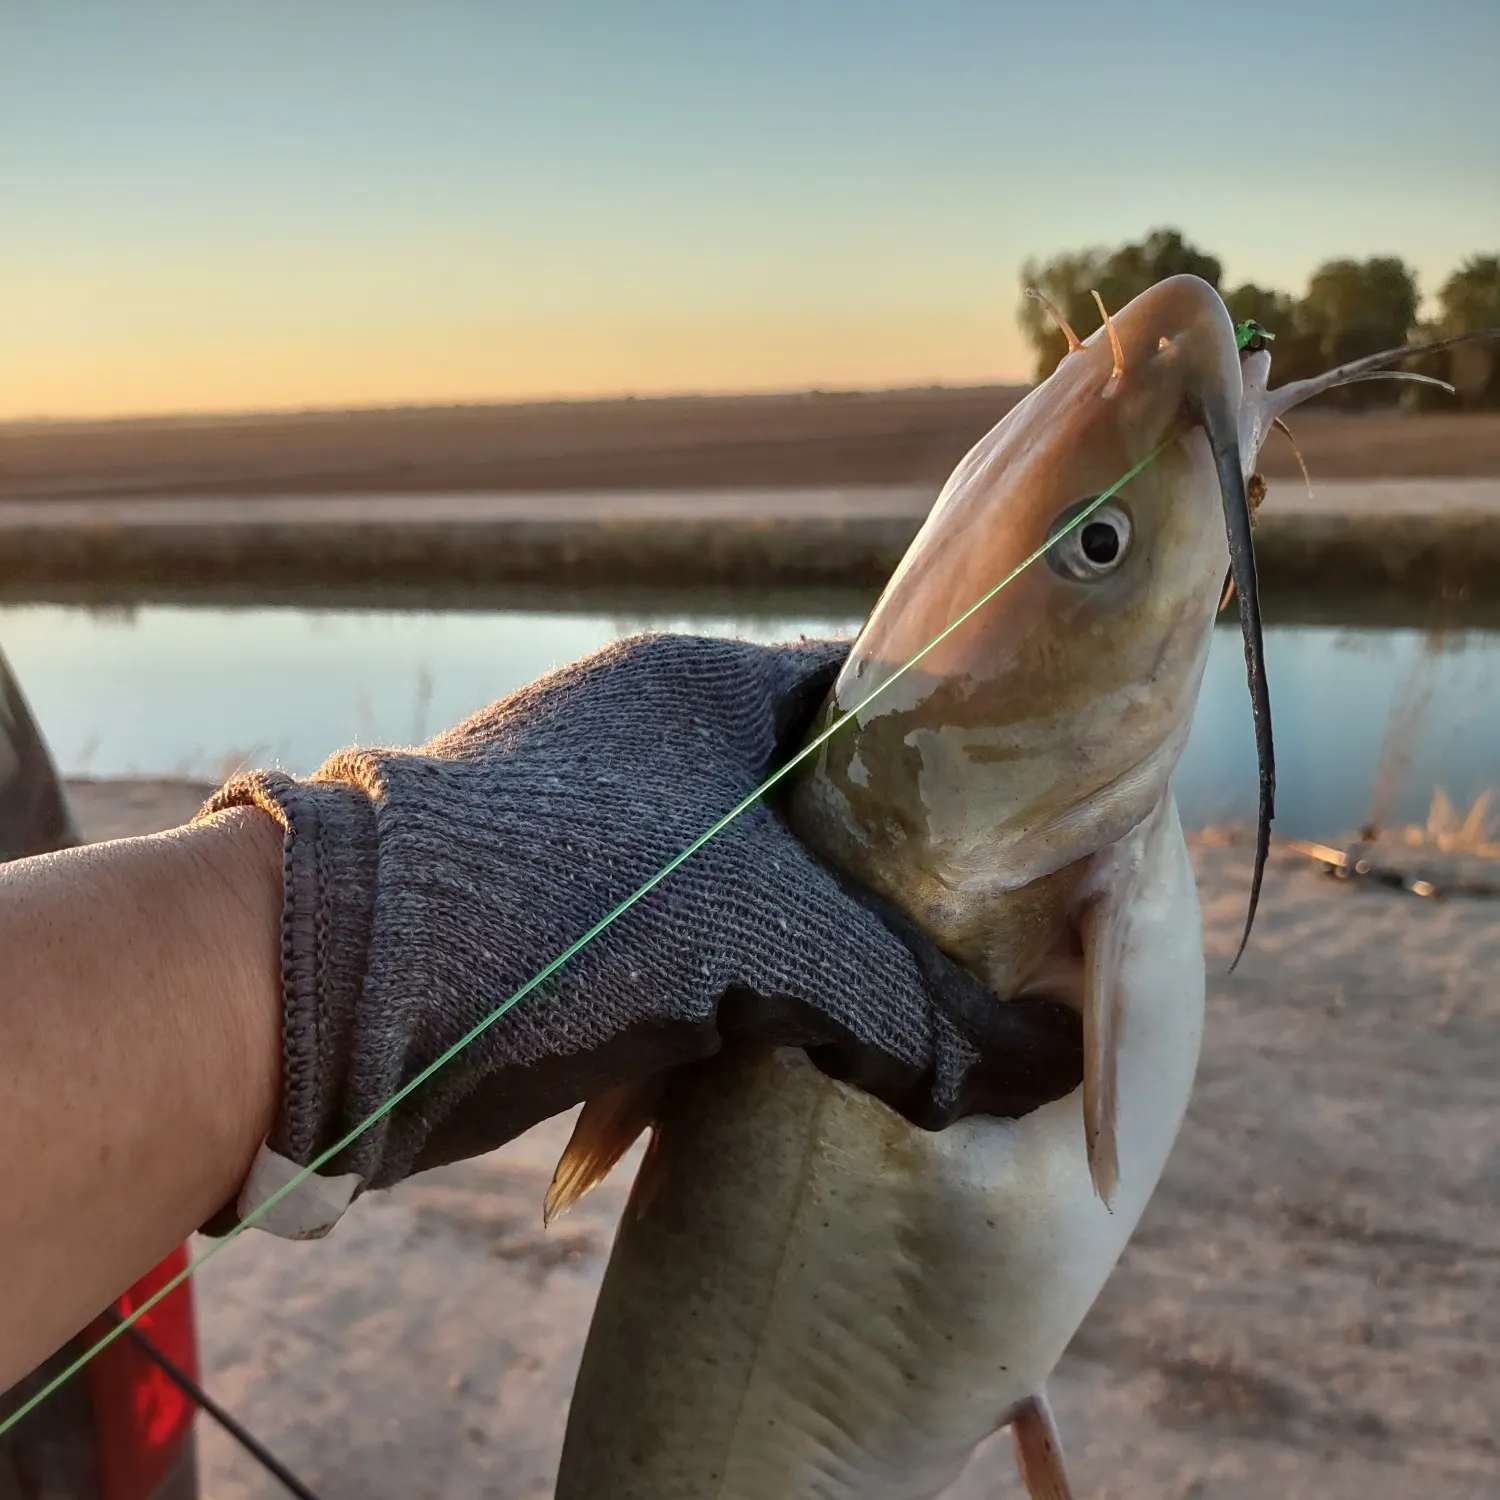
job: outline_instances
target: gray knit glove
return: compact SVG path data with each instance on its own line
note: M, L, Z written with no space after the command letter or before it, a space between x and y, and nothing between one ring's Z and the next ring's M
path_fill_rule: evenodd
M345 750L305 781L268 771L237 777L204 810L251 803L271 812L286 828L283 931L284 1077L279 1119L237 1208L241 1214L366 1117L762 781L801 742L848 648L828 641L772 648L728 640L654 635L620 642L522 689L418 750ZM915 930L819 863L764 801L748 811L266 1218L275 1233L322 1233L363 1186L388 1187L413 1172L488 1151L590 1095L714 1053L728 1037L804 1047L821 1068L875 1094L921 1127L938 1128L970 1112L1016 1117L1073 1090L1082 1079L1079 1019L1067 1007L1041 1000L1000 1005ZM986 1017L980 1046L963 1017Z

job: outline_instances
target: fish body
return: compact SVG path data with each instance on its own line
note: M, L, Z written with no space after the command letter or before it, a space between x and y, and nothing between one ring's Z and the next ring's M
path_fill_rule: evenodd
M677 1080L662 1107L659 1140L611 1259L581 1371L557 1494L560 1500L773 1500L929 1500L954 1482L976 1448L1042 1387L1122 1251L1155 1185L1187 1104L1202 1031L1204 971L1195 884L1170 796L1138 837L1141 879L1122 965L1127 1009L1119 1059L1121 1183L1112 1213L1095 1194L1083 1145L1081 1091L1012 1122L974 1116L937 1133L918 1130L876 1100L819 1072L800 1052L736 1049Z
M1017 1120L973 1116L936 1133L918 1129L873 1098L823 1075L802 1053L738 1047L635 1095L628 1090L586 1104L548 1200L554 1211L603 1174L648 1123L655 1133L621 1225L582 1360L556 1490L559 1500L927 1500L951 1485L981 1441L1008 1424L1032 1500L1068 1500L1068 1484L1045 1383L1115 1264L1156 1186L1188 1104L1203 1030L1204 968L1199 903L1170 785L1192 718L1227 570L1239 601L1260 762L1261 809L1250 919L1267 850L1275 777L1246 484L1270 426L1297 401L1371 372L1378 359L1270 392L1265 348L1241 350L1224 304L1205 282L1183 275L1144 292L1066 359L960 463L854 644L815 728L838 726L799 769L783 811L807 845L891 903L986 983L997 1003L1042 994L1076 1006L1084 1017L1083 1087Z

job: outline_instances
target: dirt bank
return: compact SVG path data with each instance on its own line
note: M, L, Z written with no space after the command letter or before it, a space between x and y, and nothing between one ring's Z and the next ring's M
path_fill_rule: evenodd
M0 587L13 597L159 596L163 590L417 588L547 584L553 587L882 586L956 461L1025 393L1016 386L90 422L0 424ZM1500 413L1299 412L1296 436L1319 493L1305 505L1293 450L1277 436L1265 449L1261 466L1279 490L1263 514L1259 551L1270 591L1326 590L1500 598L1500 526L1488 501L1500 476ZM1442 504L1395 505L1368 496L1393 480L1405 496L1443 492Z
M535 493L92 498L0 501L0 588L15 598L98 597L116 600L187 588L327 592L364 587L415 589L545 585L553 588L880 587L898 564L938 491L931 486ZM1322 480L1310 494L1300 481L1275 480L1257 521L1257 554L1268 594L1386 594L1427 602L1442 596L1500 600L1500 478Z
M1252 947L1235 976L1225 975L1248 884L1244 851L1201 836L1194 841L1210 957L1210 1014L1196 1100L1165 1180L1121 1266L1069 1352L1054 1386L1081 1500L1474 1500L1493 1495L1500 1468L1500 1147L1500 903L1426 900L1332 883L1290 854L1274 861ZM299 1247L248 1234L201 1274L200 1305L205 1362L214 1391L327 1500L548 1496L573 1373L627 1178L619 1174L550 1232L540 1229L540 1201L567 1124L555 1121L496 1155L365 1200L327 1242ZM205 789L174 784L92 783L71 789L86 832L95 838L167 825L191 814ZM203 1431L206 1492L217 1500L273 1500L281 1492L211 1428ZM1003 1441L977 1459L952 1500L1020 1495Z

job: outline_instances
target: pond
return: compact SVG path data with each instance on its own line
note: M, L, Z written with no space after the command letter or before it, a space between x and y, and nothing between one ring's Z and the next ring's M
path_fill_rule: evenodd
M787 601L729 612L713 603L684 609L680 600L632 605L629 615L596 608L444 608L427 610L151 604L114 609L32 604L0 605L0 640L66 775L176 777L216 780L241 764L273 764L304 773L342 744L417 742L546 670L633 630L660 628L778 640L806 634L853 633L858 608L845 599ZM1500 632L1462 631L1434 637L1414 628L1270 626L1266 633L1279 759L1278 830L1313 837L1349 830L1369 817L1379 785L1387 821L1420 821L1439 783L1460 807L1500 779ZM1192 827L1254 816L1255 763L1239 633L1217 630L1195 725L1176 783L1185 823Z

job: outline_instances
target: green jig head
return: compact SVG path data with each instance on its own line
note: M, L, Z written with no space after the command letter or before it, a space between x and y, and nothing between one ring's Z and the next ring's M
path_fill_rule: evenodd
M1274 341L1275 336L1253 319L1247 319L1235 325L1235 334L1237 346L1241 352L1257 352L1265 348L1268 342Z

